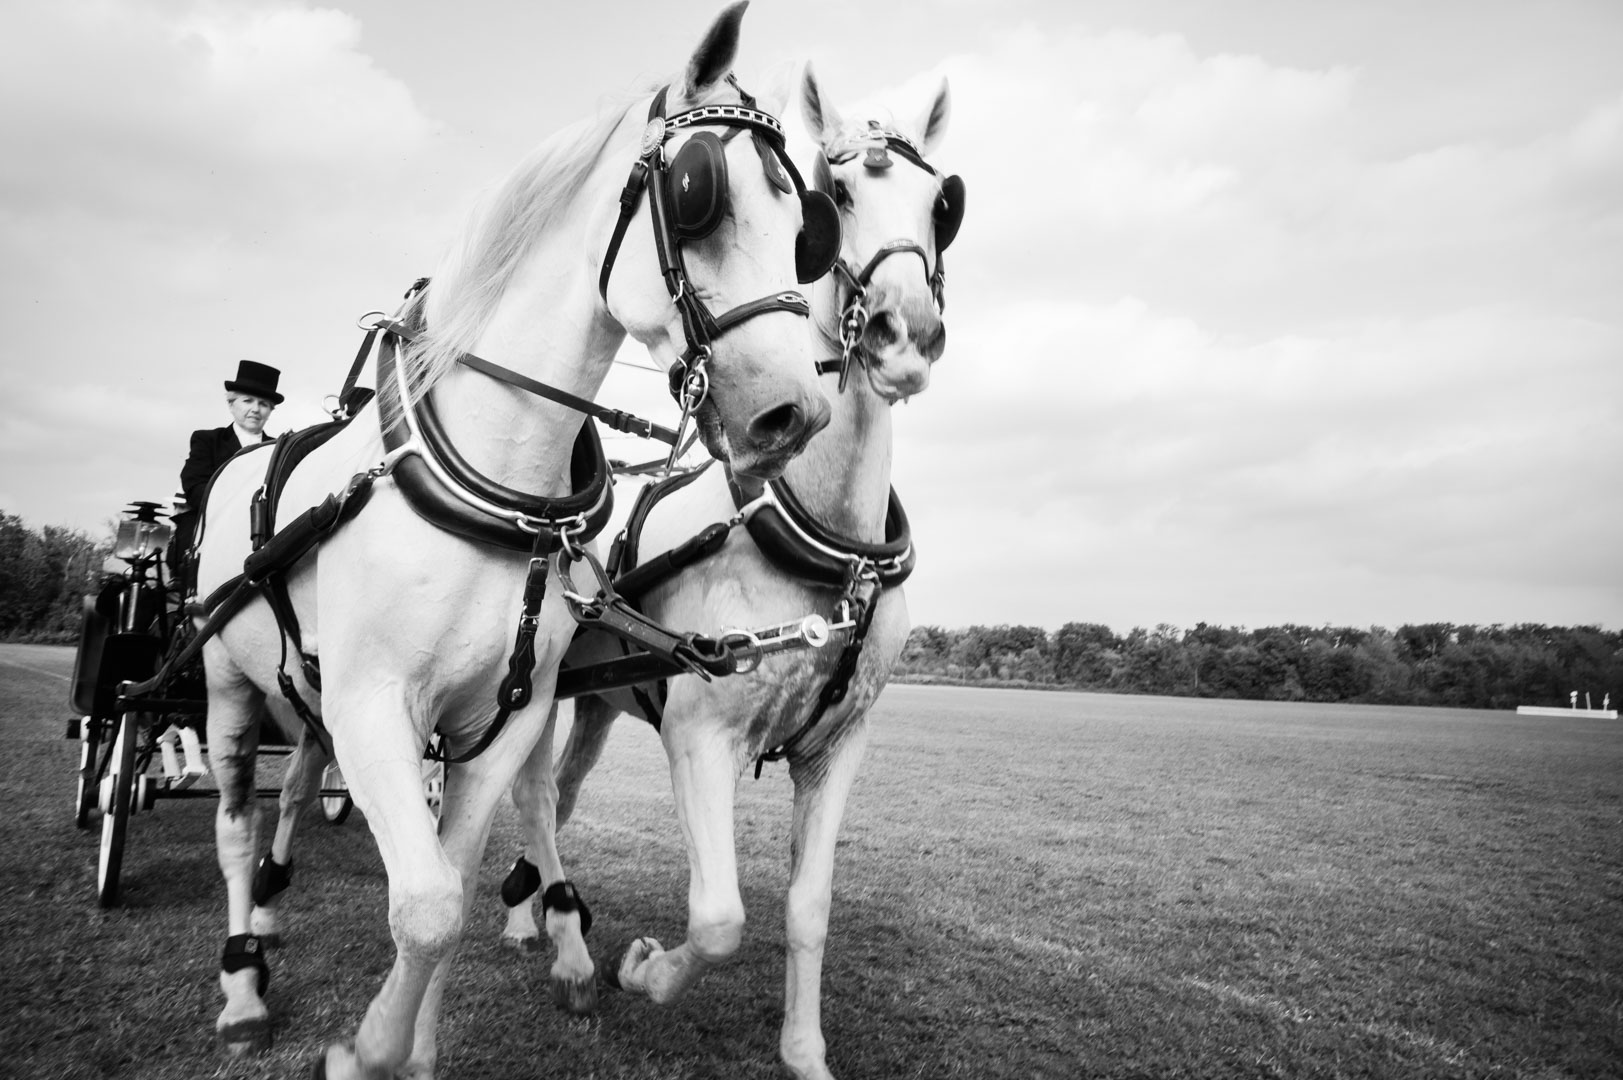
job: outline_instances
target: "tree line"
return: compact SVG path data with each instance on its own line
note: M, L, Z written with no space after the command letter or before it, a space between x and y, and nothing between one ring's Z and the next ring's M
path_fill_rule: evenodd
M1478 626L1433 623L1384 628L1277 626L1254 629L1198 624L1188 631L1164 624L1119 635L1103 624L1072 622L1051 633L1040 627L1000 625L951 630L922 625L911 632L895 674L907 680L1036 686L1114 692L1261 700L1374 703L1500 709L1525 704L1566 706L1574 689L1599 709L1607 692L1615 705L1623 696L1623 633L1592 626L1560 627L1532 624Z
M104 575L103 564L112 552L112 534L98 540L81 531L48 525L36 532L19 517L0 510L0 641L73 643L78 637L83 598L97 589Z
M1386 628L1279 626L1251 629L1200 624L1187 631L1164 624L1119 635L1100 623L1071 622L1051 633L1040 627L1015 625L977 626L954 630L922 625L911 632L896 670L898 678L1237 699L1437 705L1498 709L1524 704L1567 705L1570 691L1588 692L1598 708L1604 694L1623 702L1623 632L1588 626L1417 624ZM84 597L99 587L112 546L111 531L102 539L55 525L33 530L18 516L0 511L0 641L76 642Z

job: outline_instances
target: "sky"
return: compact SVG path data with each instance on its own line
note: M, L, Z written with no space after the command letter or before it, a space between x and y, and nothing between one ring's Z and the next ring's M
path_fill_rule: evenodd
M809 59L830 101L925 99L946 78L954 111L935 164L966 179L968 215L949 257L947 348L928 391L897 409L894 482L911 518L920 561L906 591L914 624L1144 625L1623 624L1623 5L1607 0L1324 0L823 0L753 0L736 71L752 88ZM689 0L581 5L511 0L211 0L10 0L0 48L0 512L99 533L129 499L170 499L191 429L227 423L220 384L244 357L280 367L286 396L270 431L319 422L359 343L358 315L387 307L452 244L476 201L547 135L615 96L678 71L722 4ZM618 366L598 399L675 420L654 375Z

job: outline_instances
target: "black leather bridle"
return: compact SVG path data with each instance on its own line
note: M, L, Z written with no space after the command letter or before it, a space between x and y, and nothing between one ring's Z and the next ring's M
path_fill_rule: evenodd
M945 312L944 251L956 237L962 222L965 202L965 184L959 175L945 176L927 162L916 146L902 134L870 120L870 129L861 141L825 155L816 177L820 185L833 181L827 165L842 164L865 152L864 167L871 170L891 169L890 150L941 180L941 189L931 215L936 247L935 264L932 268L927 250L912 240L901 239L884 242L859 272L840 257L832 267L844 279L848 294L840 313L841 357L818 363L819 374L839 371L839 391L844 392L853 363L860 360L862 339L871 314L864 305L875 270L888 258L909 252L920 257L938 312Z
M666 159L665 144L678 132L690 127L719 126L750 133L770 182L784 192L798 192L803 206L803 229L797 240L797 276L803 283L821 277L836 260L840 246L839 215L827 193L808 189L785 149L783 127L776 117L754 107L753 97L739 89L743 105L703 105L668 117L664 116L668 86L659 90L651 103L640 152L620 197L621 211L604 257L598 285L604 301L617 252L645 191L649 194L650 216L662 275L674 304L680 312L687 348L669 373L670 390L682 408L680 431L708 394L708 367L717 338L754 317L778 311L810 318L809 300L799 291L787 290L739 305L715 317L699 299L687 279L681 242L706 236L720 222L719 206L704 223L683 221L672 205L670 161ZM725 173L707 178L714 187L725 189Z

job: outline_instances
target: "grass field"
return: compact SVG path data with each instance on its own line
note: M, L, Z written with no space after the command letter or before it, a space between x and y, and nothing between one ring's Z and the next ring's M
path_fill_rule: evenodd
M1607 1077L1623 1075L1623 724L1487 713L894 686L876 707L874 742L843 829L824 989L831 1066L843 1078L942 1077ZM70 649L0 645L0 782L7 829L0 836L0 1075L26 1077L303 1077L320 1045L350 1036L391 960L381 866L362 821L308 829L286 910L291 942L272 958L276 1048L258 1060L226 1063L212 1045L224 897L212 851L212 802L168 803L132 821L124 909L102 913L94 903L96 833L75 831L69 811L77 747L62 738ZM568 1021L551 1007L543 957L500 949L497 887L518 846L512 810L500 815L440 1033L442 1077L776 1077L790 785L781 765L741 787L738 847L750 924L740 955L668 1010L607 990L596 1018ZM637 933L681 940L687 875L658 742L644 727L622 723L564 838L564 856L598 920L590 941L601 968Z

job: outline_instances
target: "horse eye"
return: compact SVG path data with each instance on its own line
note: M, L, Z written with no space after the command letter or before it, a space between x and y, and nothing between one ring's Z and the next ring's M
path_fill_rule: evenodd
M832 197L837 207L848 208L852 205L853 200L848 186L844 180L838 178L834 181Z

